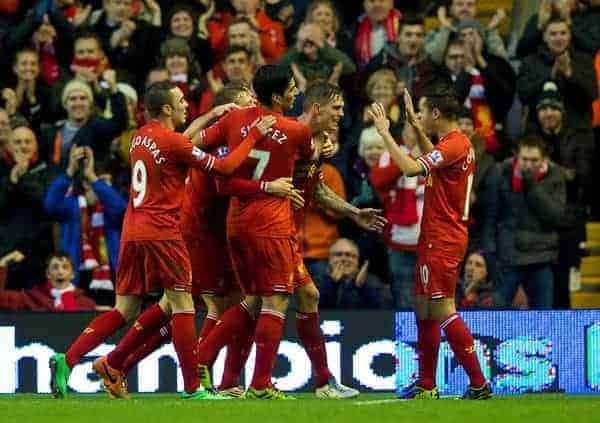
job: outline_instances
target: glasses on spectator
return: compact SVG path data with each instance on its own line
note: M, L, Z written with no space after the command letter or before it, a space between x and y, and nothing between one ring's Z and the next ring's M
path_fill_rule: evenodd
M358 258L358 254L355 253L350 251L333 251L335 252L331 252L331 255L335 257L343 257Z

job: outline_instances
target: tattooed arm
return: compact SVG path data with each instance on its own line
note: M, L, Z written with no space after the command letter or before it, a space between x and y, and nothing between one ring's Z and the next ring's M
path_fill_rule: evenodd
M367 208L360 209L347 202L332 190L321 180L317 185L312 198L321 206L326 209L333 211L351 219L360 227L364 229L378 232L381 231L387 222L385 218L381 216L381 210Z

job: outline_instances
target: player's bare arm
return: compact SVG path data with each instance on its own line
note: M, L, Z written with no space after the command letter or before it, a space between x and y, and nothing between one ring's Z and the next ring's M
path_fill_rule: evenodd
M189 137L194 145L200 146L201 142L200 131L208 126L212 122L231 110L239 108L235 103L230 103L215 107L207 113L195 119L184 132L185 136Z
M406 117L409 124L414 128L417 135L417 142L422 153L426 154L430 152L434 149L434 145L430 139L427 135L415 111L413 102L409 91L405 87L403 95L405 108Z
M360 209L347 202L337 194L323 182L321 180L317 185L313 195L313 198L318 204L327 209L333 211L351 219L360 227L366 230L379 232L382 231L387 221L381 214L381 210L369 208Z
M383 139L390 154L395 163L406 176L411 176L424 175L426 172L422 165L414 159L397 145L390 132L390 123L387 117L384 107L378 103L373 103L368 112L372 119L378 132Z

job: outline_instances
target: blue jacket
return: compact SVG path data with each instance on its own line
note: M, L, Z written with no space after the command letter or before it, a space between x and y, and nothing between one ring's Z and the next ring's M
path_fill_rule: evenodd
M46 211L57 219L61 225L61 248L71 256L77 270L81 261L80 255L81 247L81 231L80 210L77 196L66 194L73 181L67 174L61 174L51 183L45 196L44 205ZM91 185L94 192L104 207L104 229L111 268L116 271L118 259L121 228L124 215L128 202L114 189L101 179L99 179ZM76 272L76 283L78 280L78 272Z

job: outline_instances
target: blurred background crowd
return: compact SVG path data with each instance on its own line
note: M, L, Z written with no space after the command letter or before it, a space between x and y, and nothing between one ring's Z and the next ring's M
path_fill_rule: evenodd
M210 111L218 93L228 84L249 84L258 66L278 63L292 68L300 93L294 113L299 114L303 91L316 79L338 83L345 95L345 115L334 138L338 153L321 166L326 183L355 206L381 208L389 222L383 235L367 233L332 213L312 206L300 230L306 263L321 291L321 308L411 308L415 256L426 181L420 177L406 177L397 169L365 110L374 101L385 105L397 142L415 156L420 155L412 127L405 124L401 92L406 87L416 101L427 84L452 83L464 107L459 118L460 128L472 138L477 162L470 207L470 246L456 298L460 308L570 308L570 288L585 253L586 223L600 219L600 203L593 187L598 174L600 131L600 0L355 0L0 0L0 310L88 310L112 305L121 226L129 190L129 147L133 132L145 122L142 100L146 86L159 80L173 80L182 89L190 106L189 120Z

